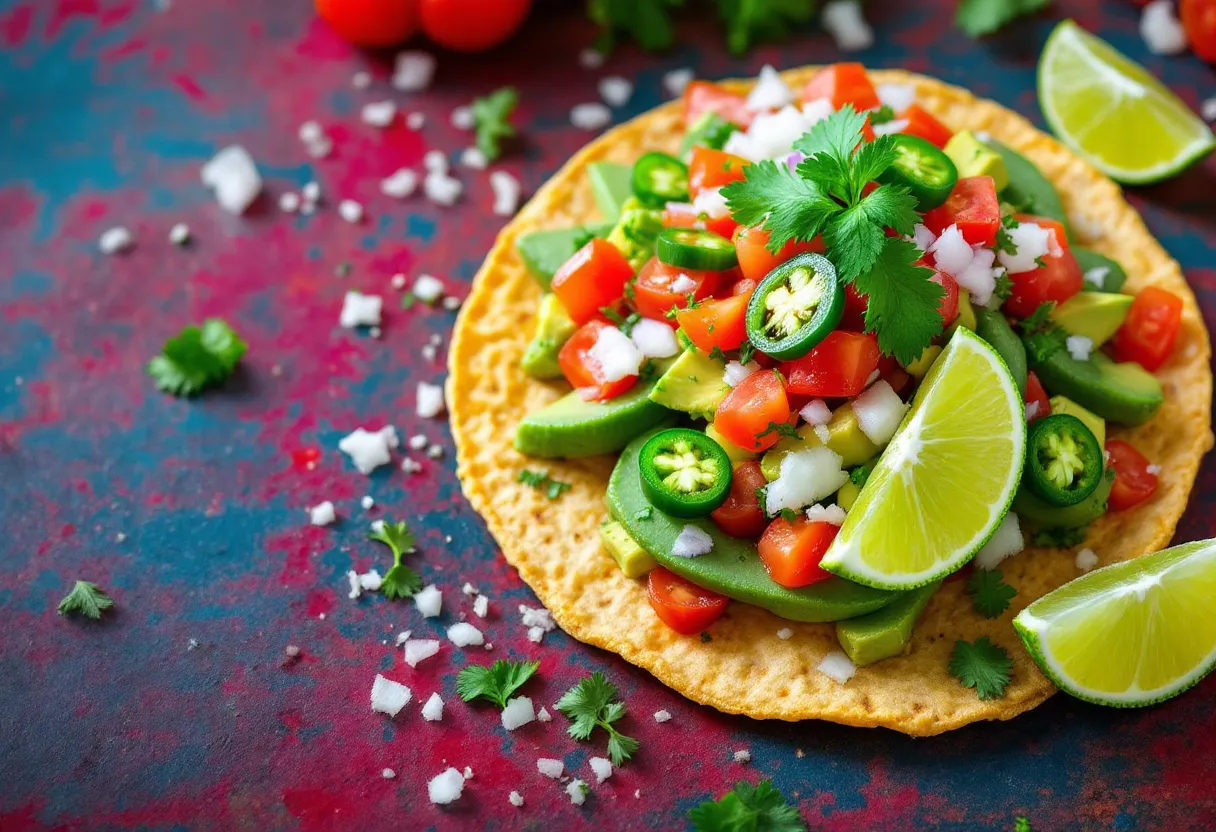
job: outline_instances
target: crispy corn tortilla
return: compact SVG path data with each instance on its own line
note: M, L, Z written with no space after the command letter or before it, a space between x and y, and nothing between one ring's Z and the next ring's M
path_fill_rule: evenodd
M838 648L832 624L799 624L735 601L711 628L712 642L678 635L659 621L648 604L645 581L627 579L600 546L597 529L607 516L603 499L615 456L537 463L512 448L515 427L524 416L568 392L563 384L538 382L520 370L519 361L533 331L540 290L513 247L517 236L532 230L584 224L597 216L584 167L600 159L629 164L647 150L675 151L684 132L680 102L670 102L611 131L582 149L546 184L499 235L460 314L451 349L448 397L462 489L512 563L566 632L644 668L682 695L725 712L785 720L822 719L855 726L882 726L913 735L932 735L982 720L1009 719L1045 701L1056 689L1036 668L1011 627L1011 620L1026 604L1078 576L1073 551L1030 548L1001 565L1006 579L1019 593L1002 617L988 621L976 614L960 580L948 581L927 606L905 654L859 670L842 686L815 669L825 654ZM919 103L955 130L985 131L1030 158L1056 186L1082 243L1121 262L1129 276L1129 291L1157 284L1184 300L1183 326L1175 356L1159 374L1167 401L1152 422L1135 429L1113 429L1111 435L1131 441L1162 468L1160 489L1153 499L1131 511L1107 515L1093 525L1085 542L1104 564L1135 557L1167 545L1185 507L1203 453L1211 447L1209 341L1196 301L1178 265L1151 235L1117 185L1013 111L933 79L900 71L873 71L875 83L912 83ZM1014 661L1013 680L1002 698L984 702L946 672L954 642L987 635L1008 650ZM516 480L522 468L544 468L574 488L556 502ZM815 72L810 67L783 74L796 90ZM783 626L795 632L787 641L776 636Z

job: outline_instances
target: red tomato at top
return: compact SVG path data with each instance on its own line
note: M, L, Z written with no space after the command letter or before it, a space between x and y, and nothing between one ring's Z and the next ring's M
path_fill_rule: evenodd
M872 373L878 368L881 355L875 336L838 330L832 332L806 355L782 364L782 370L787 380L787 393L822 398L849 398L861 393Z
M623 296L625 284L633 277L633 269L629 262L613 244L599 238L593 238L559 268L552 279L551 288L576 324L584 324L599 315L602 308L613 304Z
M489 49L506 41L520 26L528 15L532 0L417 0L422 31L437 44L459 52L477 52Z
M832 65L820 70L808 83L802 93L802 100L807 102L822 98L826 98L830 100L834 108L839 109L850 103L859 112L879 107L880 103L877 93L862 64L845 62Z
M1073 254L1066 249L1057 255L1047 254L1043 259L1045 265L1028 272L1008 275L1012 285L1011 293L1003 308L1009 314L1023 318L1030 316L1042 303L1049 302L1062 303L1080 292L1083 287L1083 274Z
M632 305L641 316L663 321L673 307L682 309L688 305L688 294L692 294L695 300L701 300L717 293L723 284L724 273L685 269L666 265L653 256L641 269L633 286ZM682 292L673 291L671 287L682 277L692 282L693 287Z
M817 237L809 242L787 242L776 255L767 250L767 246L770 240L770 233L761 227L739 227L733 237L740 269L744 277L759 283L775 268L797 255L808 252L823 253L824 247L821 237Z
M1180 18L1193 52L1205 61L1216 62L1216 0L1180 0L1179 7Z
M1108 440L1106 444L1109 465L1115 472L1115 479L1108 502L1109 508L1114 511L1126 510L1145 501L1156 492L1158 485L1158 475L1149 470L1150 461L1133 446L1121 440Z
M726 396L718 406L713 423L718 432L726 439L744 449L755 451L767 450L780 440L781 435L770 427L775 424L785 424L790 422L791 410L781 378L775 371L762 370L747 377Z
M726 90L713 83L704 81L693 81L686 86L683 96L685 126L692 126L705 112L714 112L724 119L746 129L750 125L754 115L746 106L746 96Z
M757 546L759 556L770 576L776 583L788 588L800 588L835 577L820 567L820 563L839 530L838 526L825 522L812 522L803 515L792 523L781 517L777 517L763 534Z
M1114 337L1113 346L1116 358L1120 361L1134 361L1153 373L1164 364L1172 352L1180 329L1183 303L1179 297L1165 290L1155 287L1147 287L1136 296L1125 321Z
M615 397L631 389L638 380L638 376L632 375L607 382L601 363L589 353L599 338L601 331L613 326L601 320L592 320L579 328L566 342L559 351L558 362L564 376L585 401L604 401Z
M933 116L918 105L914 103L898 116L908 123L901 132L905 134L917 136L925 139L939 148L943 148L953 135L952 131Z
M727 597L703 588L662 567L658 567L648 574L648 599L657 616L676 632L686 635L692 635L702 631L720 617L729 602Z
M758 537L766 528L767 522L756 492L768 485L758 461L750 460L736 464L733 470L730 490L726 501L710 515L719 528L731 537L748 538Z
M724 351L739 349L747 338L746 327L746 310L756 287L755 281L745 280L734 286L731 296L719 299L704 300L697 307L680 310L675 316L680 327L699 350L710 354L715 347Z
M704 190L718 188L729 183L745 179L744 168L750 164L749 160L733 154L697 145L693 147L689 164L689 191L693 199Z
M341 37L357 46L374 48L395 46L408 40L417 30L419 17L418 0L315 0L315 6L318 13Z
M957 224L962 235L969 244L991 246L995 243L996 234L1001 222L1001 212L994 179L986 176L959 179L952 193L944 204L928 211L924 216L924 225L937 236L946 228L953 224Z

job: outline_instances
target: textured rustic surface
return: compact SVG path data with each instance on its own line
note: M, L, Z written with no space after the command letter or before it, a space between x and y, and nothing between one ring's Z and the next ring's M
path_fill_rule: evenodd
M469 195L452 210L379 197L376 180L435 146L454 152L469 140L446 124L450 108L505 81L520 86L523 145L503 162L533 193L591 137L567 125L569 106L594 99L594 80L615 71L637 81L635 97L615 114L623 121L662 102L661 73L685 65L708 77L753 75L765 61L789 68L839 57L825 37L811 33L736 61L726 58L709 23L682 27L690 44L659 58L624 50L599 74L577 69L576 53L593 35L575 14L539 13L517 41L490 57L442 57L436 87L425 96L393 96L429 117L422 134L359 125L358 106L388 96L384 62L354 53L313 20L305 0L177 0L161 14L150 0L0 0L0 525L0 703L0 829L237 829L678 828L688 807L744 778L772 777L817 829L1009 829L1013 815L1026 813L1042 828L1206 828L1216 825L1214 680L1162 707L1140 712L1105 711L1058 696L1021 717L917 741L889 731L735 718L690 702L624 661L555 632L538 648L527 642L514 605L537 602L460 495L445 427L413 417L413 384L443 379L443 364L419 355L430 334L448 335L454 316L425 309L397 311L387 279L396 269L437 274L461 295L504 223L491 215L486 177L459 170ZM567 740L562 718L506 734L491 709L454 702L453 675L468 659L539 657L540 678L525 690L549 704L588 669L602 669L622 687L643 752L578 809L534 768L537 756L561 757L579 777L602 746ZM1034 60L1053 19L1033 20L986 44L968 41L943 22L954 1L873 4L879 38L866 63L930 73L1038 119L1033 89ZM1171 182L1131 194L1153 233L1182 264L1211 326L1216 306L1214 161ZM226 316L252 344L243 372L228 389L187 404L154 393L141 365L182 324L210 315ZM424 623L410 605L346 597L344 572L387 562L364 538L368 520L401 516L422 530L418 569L445 590L445 615ZM392 468L364 478L335 449L341 434L388 423L438 439L450 453L412 480ZM1213 91L1211 71L1192 59L1149 59L1136 34L1133 4L1056 1L1057 17L1071 14L1153 68L1193 104ZM470 607L456 589L466 579L490 593L492 653L482 657L451 648L413 670L384 641L403 628L435 636ZM198 181L198 168L219 146L239 140L259 161L272 199L241 220L222 215ZM376 671L410 685L420 701L437 689L449 704L442 724L423 723L415 701L393 722L369 712L366 695ZM118 614L100 626L58 620L53 607L74 577L94 578L114 593ZM349 285L382 292L391 300L381 341L336 327L341 295ZM1216 467L1206 462L1176 540L1211 536ZM424 782L450 763L476 770L459 805L442 810L426 803ZM316 176L332 198L328 209L309 219L279 215L273 199ZM335 138L334 157L314 163L295 139L299 123L317 117ZM121 259L97 254L96 236L118 222L137 232L137 249ZM305 527L303 508L326 498L336 501L343 522L327 530ZM360 228L341 222L331 206L345 195L364 200L370 217ZM179 252L164 237L175 221L190 223L198 244ZM351 91L350 74L368 66L378 75L372 91ZM300 663L282 666L287 643L304 649ZM505 802L511 788L528 799L520 812ZM366 492L379 502L369 515L357 506ZM659 726L648 715L663 707L674 719ZM730 761L746 747L751 765Z

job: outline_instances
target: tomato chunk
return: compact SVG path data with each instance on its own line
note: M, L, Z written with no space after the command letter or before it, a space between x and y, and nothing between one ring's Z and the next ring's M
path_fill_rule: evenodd
M803 587L829 579L834 576L820 567L821 561L840 528L832 523L810 521L804 516L799 516L793 523L779 516L770 524L758 543L758 554L770 577L781 586L792 588Z
M728 603L727 597L703 588L661 566L650 572L648 576L648 596L650 604L658 617L673 630L684 635L691 635L701 632L721 616Z
M807 83L802 93L802 100L807 102L822 98L828 98L835 109L840 109L847 104L852 104L855 110L860 112L881 106L878 95L862 64L845 62L832 65L821 70Z
M713 83L705 81L693 81L686 86L683 96L685 126L692 126L705 112L713 112L724 119L745 129L750 125L754 115L746 106L746 95L729 91Z
M972 245L993 246L1001 220L1001 213L994 180L988 176L961 178L945 203L924 214L924 223L929 230L938 235L951 224L957 224L965 240Z
M788 241L775 255L767 249L772 235L762 227L739 227L733 237L740 269L744 277L760 283L773 269L797 255L808 252L823 253L825 247L820 236L809 242Z
M745 178L744 168L751 163L747 158L698 145L693 147L689 165L689 192L694 198L705 190L718 188L722 186Z
M863 391L870 376L878 367L881 355L875 335L836 330L832 332L806 355L782 365L782 370L787 380L787 393L820 398L843 398L856 396Z
M730 392L718 406L713 424L724 438L742 448L754 451L766 450L777 442L782 436L770 427L776 424L788 424L791 418L791 410L781 378L773 371L762 371L751 374Z
M953 136L953 132L932 115L917 104L913 103L900 114L899 118L907 121L907 125L901 132L923 138L939 148L943 148Z
M1051 415L1050 401L1046 391L1035 373L1031 370L1028 374L1024 399L1028 422Z
M941 272L937 272L930 278L931 282L937 283L943 287L944 293L939 305L939 311L942 317L944 326L949 326L959 314L959 285L951 276Z
M558 363L566 379L579 393L585 401L604 401L615 397L632 388L639 378L635 374L619 379L607 380L602 366L589 352L599 338L601 331L613 326L599 319L583 324L564 344L558 354Z
M766 529L767 519L760 505L757 491L768 485L758 461L748 460L734 465L729 495L725 503L710 514L711 518L726 534L740 538L756 538Z
M1011 292L1003 307L1009 314L1024 318L1030 316L1042 303L1049 302L1061 303L1077 294L1083 287L1083 274L1075 257L1070 251L1063 249L1058 255L1048 254L1042 258L1044 265L1031 271L1008 275L1012 285Z
M634 283L631 304L641 316L658 320L666 320L665 316L673 307L682 309L688 305L688 294L699 300L709 297L719 291L723 283L724 273L684 269L670 266L653 257L641 269ZM692 286L681 292L673 291L673 284L684 289L690 281Z
M1178 9L1180 18L1192 51L1200 58L1210 63L1216 63L1216 3L1211 0L1181 0Z
M576 324L583 324L600 314L600 309L613 304L623 296L625 284L633 277L633 270L628 261L613 244L599 238L594 238L581 248L557 270L550 286Z
M1114 511L1122 511L1140 504L1154 495L1158 486L1158 476L1148 459L1129 443L1120 440L1112 439L1106 442L1106 449L1108 456L1108 464L1115 472L1115 479L1109 498L1108 507Z
M711 353L715 347L724 351L738 349L747 338L745 322L747 306L757 285L754 281L740 281L734 288L731 296L716 300L705 300L694 308L686 308L677 312L676 319L679 325L698 349L706 353ZM745 283L750 285L740 291L740 285Z
M669 203L664 210L662 222L665 227L687 227L708 230L726 238L730 239L739 225L729 213L721 217L711 218L707 214L699 212L691 203Z
M1168 359L1174 348L1181 325L1183 302L1177 295L1156 287L1146 287L1136 296L1125 321L1114 337L1113 346L1116 358L1120 361L1135 361L1151 372L1158 370Z

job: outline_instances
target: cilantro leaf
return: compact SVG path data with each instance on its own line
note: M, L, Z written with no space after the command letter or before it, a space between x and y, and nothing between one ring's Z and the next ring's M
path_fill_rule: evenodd
M1000 570L976 569L967 581L966 590L971 596L976 610L986 618L997 618L1008 609L1011 601L1017 594L1015 589L1004 582Z
M99 586L94 583L82 580L76 580L72 589L59 603L57 609L59 615L82 615L93 620L98 620L104 611L113 608L114 604L112 600Z
M732 54L741 55L757 40L774 40L786 35L794 25L810 23L818 4L818 0L718 0L719 15L727 28L727 45Z
M956 23L969 37L979 37L993 33L1020 16L1028 15L1047 6L1051 0L960 0L956 16Z
M757 435L757 439L771 434L775 433L782 437L791 438L799 440L803 438L795 426L785 422L770 422L765 430Z
M890 226L901 234L910 234L919 218L915 210L917 202L904 188L883 185L836 217L828 226L824 233L824 240L833 256L840 281L851 282L873 267L888 240L884 228Z
M524 468L518 475L518 481L526 484L545 493L550 500L554 500L572 488L572 484L553 479L547 472L535 472Z
M839 160L851 157L862 137L866 115L856 111L852 104L846 104L842 109L815 124L810 131L793 143L793 149L801 152L808 157L814 157L825 154Z
M147 372L154 380L158 388L175 396L192 396L207 388L220 385L230 376L247 349L245 342L221 319L208 319L201 327L187 326L177 336L166 341L161 354L154 357L147 365Z
M896 119L896 115L892 107L886 104L882 104L877 109L870 111L870 118L872 127L888 123Z
M1028 819L1024 816L1015 816L1014 832L1032 832L1032 827Z
M1019 324L1023 334L1022 339L1029 359L1034 366L1045 362L1058 352L1066 348L1067 333L1052 320L1051 316L1056 304L1050 301L1039 305L1032 314Z
M588 11L590 19L600 27L601 31L596 43L596 48L605 54L611 51L616 41L617 34L623 32L632 37L643 50L656 51L669 48L674 43L674 29L670 17L670 8L683 5L684 0L589 0Z
M418 574L402 563L403 556L414 549L414 537L403 520L395 523L385 520L379 530L369 533L369 539L383 543L389 547L393 554L394 564L383 577L380 590L386 598L393 599L411 597L422 588L422 579Z
M748 226L762 225L770 234L768 249L776 254L789 240L809 241L821 232L827 221L841 210L841 206L814 183L792 173L784 163L779 165L771 161L763 161L744 168L745 179L728 184L721 189L733 218L741 224Z
M957 641L947 668L965 687L974 688L979 698L986 701L1003 696L1009 683L1013 663L1005 649L992 643L986 635L972 643L961 640Z
M500 709L505 708L508 701L517 690L535 674L539 666L539 661L523 662L516 662L508 660L499 660L489 667L473 664L467 665L458 674L455 685L456 693L467 703L479 698L496 704Z
M913 264L921 255L915 244L896 238L887 238L879 257L868 271L858 276L853 283L857 292L868 297L865 319L867 332L875 332L882 351L906 365L915 360L929 343L942 329L942 320L938 310L944 289L930 280L934 273L931 269Z
M486 96L478 98L472 102L471 109L475 125L476 145L490 162L501 156L501 142L516 135L516 130L509 120L518 102L518 93L513 87L503 87Z
M616 686L607 681L603 674L598 671L569 689L554 706L572 721L567 731L571 737L580 740L588 740L596 727L602 728L609 735L608 754L613 764L619 767L638 750L639 744L636 739L621 734L613 725L627 713L624 704L612 701L619 695Z
M787 804L781 792L772 786L771 781L764 780L754 786L746 782L740 782L719 800L707 800L689 811L688 816L695 832L742 832L749 830L772 832L804 832L807 828L797 809Z

